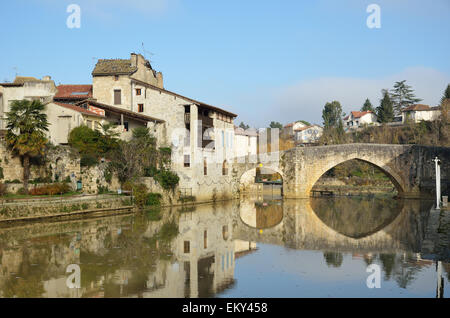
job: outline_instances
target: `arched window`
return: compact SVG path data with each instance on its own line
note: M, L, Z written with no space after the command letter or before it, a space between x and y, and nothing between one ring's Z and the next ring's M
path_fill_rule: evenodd
M222 175L228 175L228 164L226 160L223 162L222 169Z

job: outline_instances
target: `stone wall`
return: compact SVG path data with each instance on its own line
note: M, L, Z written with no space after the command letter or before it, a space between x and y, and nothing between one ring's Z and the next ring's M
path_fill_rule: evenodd
M30 170L30 180L38 178L49 178L53 181L61 181L66 180L68 176L74 189L76 186L76 182L80 176L80 161L78 153L69 147L61 146L49 148L41 163L42 164L32 164ZM0 166L3 172L3 177L0 181L4 182L8 180L10 181L17 180L22 183L23 179L23 168L20 157L13 155L11 151L7 149L4 142L0 142ZM15 187L11 186L9 187L12 189Z
M117 208L131 205L130 197L113 195L101 195L99 196L82 196L71 198L60 197L42 199L26 200L14 200L13 202L1 201L0 212L0 220L27 217L31 217L50 216L56 214L95 209L113 208Z

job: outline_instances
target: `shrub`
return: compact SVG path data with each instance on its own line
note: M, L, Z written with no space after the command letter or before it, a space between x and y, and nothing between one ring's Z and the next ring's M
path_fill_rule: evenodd
M96 165L98 163L98 159L94 156L93 155L85 154L86 155L82 155L80 161L80 166L89 167Z
M148 193L147 198L146 205L149 206L159 206L161 203L162 195L158 193Z
M22 187L18 189L16 193L17 194L21 195L25 195L26 193L24 188Z
M109 192L109 188L107 186L103 186L99 185L97 186L98 192L98 194L102 194L107 193Z
M51 184L34 188L29 191L30 195L48 195L63 194L68 192L71 190L70 186L66 183L53 183L55 184Z
M156 181L160 184L162 188L166 190L170 190L174 191L175 188L179 181L179 176L175 173L171 171L167 170L160 170L154 177Z
M89 206L88 205L87 203L83 203L81 206L82 210L87 210Z
M144 184L137 184L133 185L133 195L135 200L135 204L139 207L142 207L146 205L148 197L148 189L146 185Z

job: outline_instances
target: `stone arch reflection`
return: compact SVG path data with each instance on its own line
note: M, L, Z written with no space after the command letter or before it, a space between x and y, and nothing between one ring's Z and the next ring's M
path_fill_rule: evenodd
M274 200L270 201L247 201L241 202L239 216L242 222L247 226L251 228L258 229L267 229L272 228L276 226L282 222L283 218L283 208L282 201L278 200Z
M330 228L339 233L347 237L355 239L360 239L371 235L380 231L393 222L401 212L403 208L403 200L394 200L387 198L347 197L331 198L310 198L311 208L319 219Z

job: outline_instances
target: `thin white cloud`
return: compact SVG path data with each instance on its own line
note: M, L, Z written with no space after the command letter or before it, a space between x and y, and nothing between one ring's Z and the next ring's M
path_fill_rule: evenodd
M410 67L398 73L379 78L331 77L326 77L302 81L288 86L275 89L263 89L243 98L248 105L247 112L241 113L238 119L262 127L267 126L270 121L276 121L287 123L297 120L305 120L320 124L322 123L322 110L326 102L336 100L340 102L345 113L360 109L366 98L369 98L375 107L379 105L382 89L391 89L396 81L406 80L408 85L412 86L415 91L416 96L423 99L422 104L437 105L447 85L450 81L450 76L432 68L420 67ZM254 116L257 110L258 115Z

